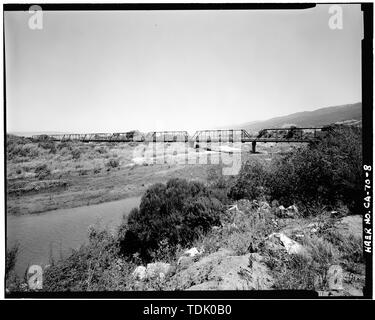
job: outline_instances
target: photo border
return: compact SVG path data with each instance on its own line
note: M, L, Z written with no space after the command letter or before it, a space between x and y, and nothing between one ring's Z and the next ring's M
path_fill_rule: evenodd
M137 291L115 292L110 291L100 292L61 292L57 293L47 292L28 292L6 293L4 279L4 290L5 298L40 298L65 299L70 298L89 299L168 299L168 301L175 301L194 298L199 299L318 299L326 300L337 299L371 299L373 295L373 265L372 256L373 244L371 239L371 253L364 252L366 268L366 284L363 297L321 297L314 291L277 290L257 291ZM127 10L142 10L146 11L155 10L261 10L278 10L309 9L321 4L330 4L328 3L188 3L141 3L137 4L121 3L85 3L69 4L33 3L33 5L40 5L44 11L86 11L97 10L104 11ZM373 166L373 28L373 3L334 3L338 4L360 4L363 15L363 32L361 60L362 72L362 115L363 133L362 137L363 157L363 164ZM4 16L6 11L28 11L31 4L3 4L3 57L4 123L4 186L5 226L7 225L7 187L6 132L6 94L5 27ZM371 222L370 226L372 231L372 214L373 202L371 188L370 214ZM363 206L362 211L363 218L370 211ZM5 227L5 246L6 248L7 231ZM362 236L366 235L364 227ZM366 192L362 191L365 198Z

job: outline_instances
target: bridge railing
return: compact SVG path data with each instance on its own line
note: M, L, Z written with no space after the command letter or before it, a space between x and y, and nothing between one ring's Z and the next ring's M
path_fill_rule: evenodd
M262 140L269 139L276 139L292 141L296 140L301 141L305 140L307 141L311 140L315 140L324 135L324 132L322 132L322 128L307 128L292 127L288 128L268 128L260 130L256 138Z
M145 135L137 131L128 131L130 132L117 133L113 133L112 138L111 136L111 141L115 141L134 142L140 142L145 141Z
M153 131L155 132L150 132L146 134L145 139L145 141L152 142L188 142L189 140L189 136L187 131Z
M256 135L250 135L245 129L213 130L202 130L196 131L194 135L190 137L187 131L155 131L144 134L137 131L133 131L116 133L98 133L76 134L67 134L45 135L32 136L33 139L41 140L44 139L52 139L56 141L81 141L86 142L93 141L98 142L102 141L113 142L167 142L217 142L221 143L230 142L265 142L269 141L292 142L308 142L321 138L325 133L324 128L305 128L291 127L289 128L267 128L262 130Z
M250 137L246 130L242 129L235 130L229 129L231 130L202 130L198 131L193 135L192 140L196 142L243 142L243 140Z

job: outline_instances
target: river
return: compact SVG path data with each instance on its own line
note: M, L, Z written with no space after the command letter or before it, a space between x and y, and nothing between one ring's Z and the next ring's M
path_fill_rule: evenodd
M18 242L19 248L15 270L19 276L23 276L29 265L39 265L44 266L50 263L51 256L56 260L60 258L69 255L72 249L77 249L88 240L87 233L89 225L97 225L111 230L115 230L121 222L123 215L128 215L132 208L137 207L140 202L140 197L134 197L126 199L94 205L68 209L59 209L39 214L20 216L7 216L7 244L9 249Z

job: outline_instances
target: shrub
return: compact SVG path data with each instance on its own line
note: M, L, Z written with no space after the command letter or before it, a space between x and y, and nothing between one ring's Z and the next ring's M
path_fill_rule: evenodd
M131 272L136 266L121 259L119 255L117 238L106 231L91 227L89 230L89 243L80 247L78 250L73 250L70 256L55 263L45 270L43 282L43 290L48 291L94 291L117 290L129 290L131 276Z
M243 165L235 182L230 189L229 196L235 200L245 198L250 200L263 197L269 200L276 200L286 207L296 203L304 215L313 215L317 213L313 208L322 208L329 209L344 204L352 211L360 206L361 196L362 161L361 128L340 126L326 132L325 136L317 143L299 148L295 148L288 154L274 158L270 166L266 166L256 161L248 161Z
M302 148L289 153L282 158L274 160L268 183L268 185L272 199L276 199L283 204L288 206L294 203L301 202L307 203L316 202L321 202L325 200L329 200L330 191L332 182L330 178L332 170L330 166L325 160L320 152L316 150L308 148Z
M72 149L72 143L68 141L61 141L63 142L59 142L57 145L57 149L60 150L64 148L67 148L70 152Z
M242 206L240 201L235 203L239 207L239 211L225 211L220 216L221 224L222 226L218 228L212 228L205 236L201 236L196 240L194 242L193 246L199 248L204 246L205 253L209 254L215 252L220 248L227 248L232 250L238 255L243 255L249 252L254 252L258 251L264 241L265 237L274 231L274 227L272 221L273 215L267 210L258 207L251 208L248 206Z
M22 278L21 280L17 275L14 270L16 262L19 249L19 244L15 244L12 248L6 250L5 271L5 286L7 291L12 292L18 292L23 290L22 287Z
M110 159L106 164L107 167L110 168L114 168L118 167L120 163L118 159Z
M348 270L351 271L355 270L360 263L364 263L363 246L362 237L355 237L351 234L349 235L345 235L336 230L334 226L331 226L324 230L321 234L323 238L333 244L337 248L339 249L340 258L341 258L343 266Z
M208 186L210 193L211 197L217 198L219 200L224 204L228 204L230 201L228 194L228 190L230 190L230 187L233 183L234 178L230 176L228 177L223 176L222 171L222 167L219 167L215 168L209 168L207 176Z
M7 250L6 255L6 259L5 274L6 278L8 277L10 273L14 270L19 249L19 245L18 244L14 246L11 249Z
M95 151L100 154L106 154L108 152L106 148L102 146L95 148Z
M46 178L51 174L51 170L48 168L46 164L41 164L43 165L38 165L35 170L36 177L40 180L42 180Z
M81 155L81 151L79 149L75 149L73 150L72 151L72 156L74 160L75 160L79 159Z
M241 168L240 172L237 179L235 183L231 188L229 194L230 197L235 200L246 199L253 200L265 195L266 193L265 187L267 184L268 173L263 165L259 161L250 160L245 163Z
M272 272L275 283L274 282L275 289L290 290L327 290L327 274L329 267L337 262L335 251L333 245L319 237L307 237L303 240L303 244L307 249L310 255L301 255L289 254L284 250L266 249L263 253L265 256L265 262Z
M338 127L329 132L319 143L314 144L293 151L284 157L273 162L268 181L268 188L272 199L276 199L287 205L300 202L304 205L311 203L319 203L320 205L335 206L339 203L347 205L350 210L358 208L361 196L362 158L361 135L361 129L353 127Z
M129 215L127 224L121 244L122 252L128 256L137 253L142 259L147 261L151 259L153 252L157 251L162 241L167 241L169 246L175 246L179 244L184 246L189 244L200 235L206 233L211 227L220 224L219 215L222 210L222 205L220 201L215 198L209 196L209 190L202 184L198 182L188 182L182 179L171 179L165 184L156 184L150 187L142 197L139 209L133 209Z
M9 159L12 159L17 156L25 156L25 154L20 154L26 151L22 148L25 144L29 144L30 146L30 139L13 135L7 135L6 138L6 142L7 154Z
M42 140L38 143L38 147L42 148L43 149L50 150L51 153L56 153L56 147L55 142L48 137L47 138Z
M36 144L30 143L22 143L18 144L16 141L16 143L11 145L7 150L8 155L9 159L13 159L16 157L24 157L35 158L39 156L39 152L38 147Z

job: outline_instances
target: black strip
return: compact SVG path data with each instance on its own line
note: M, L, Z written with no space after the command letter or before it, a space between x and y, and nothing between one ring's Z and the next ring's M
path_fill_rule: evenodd
M115 3L107 4L93 3L85 4L81 3L73 4L57 4L31 3L29 4L4 4L3 7L4 11L28 11L31 5L39 5L43 10L52 11L66 11L68 10L81 11L101 10L99 11L114 10L169 10L241 10L282 10L305 9L314 8L317 4L309 3L179 3L165 3L155 4L151 3L141 4L134 4Z
M372 166L373 162L373 83L373 6L373 2L360 5L363 12L363 24L364 36L362 42L362 126L363 124L362 140L363 164ZM364 252L366 264L366 285L364 289L364 295L368 298L372 298L373 277L372 270L373 270L372 255ZM362 208L363 215L368 211L363 206ZM363 198L366 198L366 193L363 189Z
M3 112L3 134L4 144L3 148L4 152L4 210L5 208L4 216L5 250L5 254L4 261L5 263L7 248L7 141L6 118L6 62L5 57L6 53L5 44L5 15L3 11L3 96L4 94L3 101L4 105ZM4 293L6 289L5 273L4 274Z
M94 298L107 299L119 298L136 299L209 299L318 299L318 293L314 291L300 290L269 290L237 291L231 291L157 291L128 291L122 292L116 291L94 292L14 292L6 295L7 298L85 298L90 299Z

